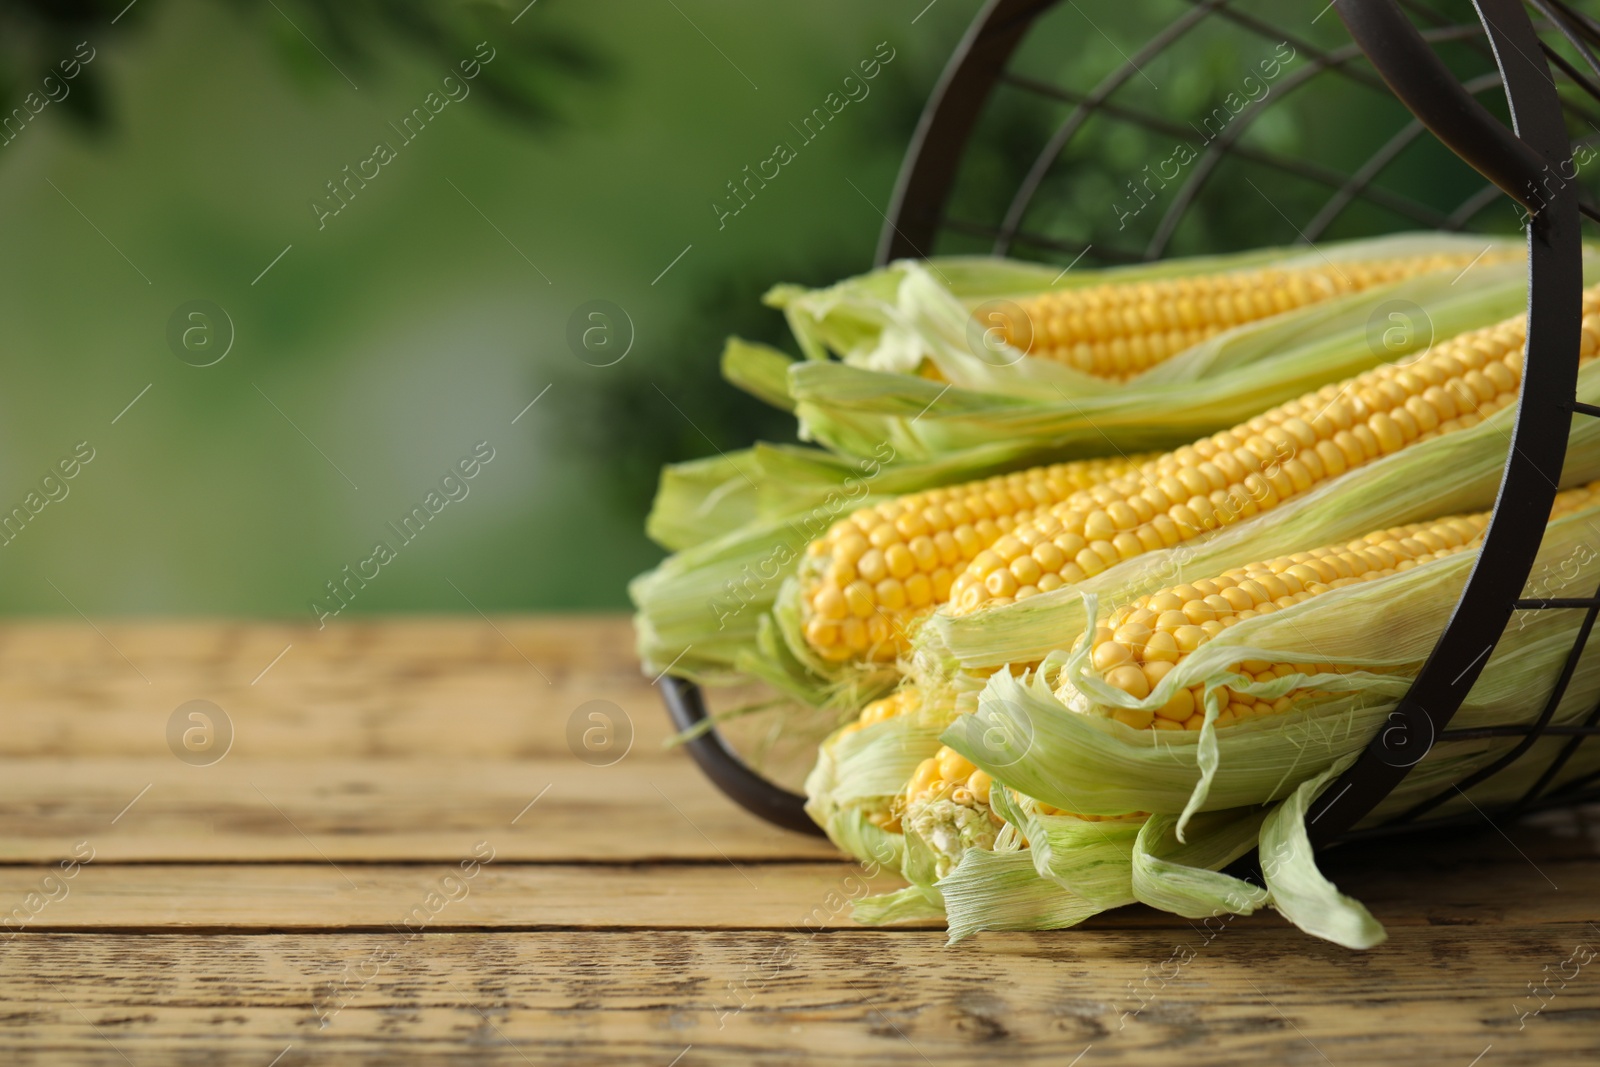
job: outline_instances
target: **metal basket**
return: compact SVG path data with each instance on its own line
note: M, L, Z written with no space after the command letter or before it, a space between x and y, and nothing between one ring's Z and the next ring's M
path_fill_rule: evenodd
M1171 253L1187 214L1209 193L1225 166L1253 166L1328 190L1327 200L1303 226L1278 211L1305 243L1313 242L1359 206L1435 229L1475 229L1491 210L1511 207L1523 215L1529 250L1527 352L1516 422L1494 512L1475 566L1446 627L1409 691L1351 768L1324 792L1306 819L1317 846L1405 830L1441 804L1519 760L1542 737L1567 737L1530 789L1496 813L1511 814L1600 796L1600 772L1549 787L1585 739L1600 734L1600 704L1578 726L1549 726L1600 613L1600 598L1523 599L1561 474L1571 417L1600 417L1600 409L1576 402L1582 277L1580 215L1600 219L1576 182L1567 118L1600 134L1600 21L1554 0L1475 0L1477 19L1453 19L1422 0L1334 0L1316 19L1335 12L1353 43L1324 49L1234 0L1188 0L1189 8L1088 90L1054 84L1013 68L1016 52L1058 0L990 0L962 40L929 100L907 153L879 245L878 264L985 241L990 252L1074 261L1092 252L1099 263L1151 259ZM1161 132L1173 124L1121 98L1149 64L1214 19L1262 40L1288 42L1307 62L1278 83L1279 100L1322 78L1392 93L1406 108L1380 145L1357 166L1345 168L1240 142L1265 107L1219 131L1142 241L1072 241L1030 225L1030 211L1059 169L1063 154L1094 120ZM1583 611L1577 637L1536 722L1451 731L1447 728L1516 610ZM1009 198L987 221L964 213L958 186L976 134L1001 87L1066 106L1070 110L1039 149ZM709 723L699 687L669 676L661 680L670 715L679 730L698 731L686 747L701 769L731 799L770 822L802 832L820 833L803 811L804 798L775 785L749 768ZM1464 780L1378 826L1353 831L1439 740L1520 737L1506 753ZM1442 212L1379 182L1403 151L1432 147L1425 130L1490 183L1474 187L1452 211ZM1440 48L1478 56L1484 71L1463 77L1445 64ZM1476 96L1501 91L1515 133ZM1436 172L1471 173L1442 153ZM1068 5L1094 33L1099 31L1077 3Z

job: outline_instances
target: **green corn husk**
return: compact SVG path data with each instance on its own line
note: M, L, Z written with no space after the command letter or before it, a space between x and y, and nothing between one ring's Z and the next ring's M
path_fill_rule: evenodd
M1422 275L1235 328L1179 354L1126 383L1107 382L1048 359L1023 359L1001 366L972 354L966 334L971 308L986 299L1035 293L1048 282L1046 269L994 260L905 262L819 292L780 289L772 299L784 307L807 358L790 367L784 404L800 417L803 435L844 454L861 454L888 442L905 457L926 458L1000 439L1031 443L1063 456L1171 447L1229 426L1322 384L1403 355L1428 341L1424 330L1387 348L1373 340L1375 316L1382 323L1396 300L1423 309L1439 338L1509 317L1524 305L1525 265L1515 262L1482 263L1457 279L1449 270ZM1510 250L1509 242L1435 235L1405 235L1322 250L1333 260L1452 249ZM1216 259L1065 275L1061 288L1126 277L1130 281L1218 269ZM1276 250L1242 257L1237 266L1257 266L1264 262L1324 262L1315 252ZM946 380L934 381L905 371L927 359Z
M1208 868L1231 862L1252 848L1266 809L1200 814L1195 822L1204 832L1185 845L1172 840L1173 816L1140 816L1100 821L1038 813L1035 801L995 789L993 807L1015 830L1001 830L989 848L976 848L973 840L933 842L929 836L954 836L954 805L939 801L926 807L922 823L891 832L872 821L887 812L918 764L938 751L941 731L955 716L946 702L932 699L911 714L881 722L852 733L837 733L820 746L818 761L806 783L807 811L841 849L869 864L897 868L910 884L906 889L859 901L853 914L858 923L877 924L948 916L952 940L979 929L1037 929L1071 925L1103 910L1138 900L1194 917L1213 914L1222 902L1244 915L1265 904L1264 891ZM1031 845L1020 851L1020 837Z
M793 412L794 402L788 391L788 373L793 361L787 354L775 349L733 337L726 342L721 362L721 370L725 380L777 408Z
M756 521L761 513L760 490L751 473L759 470L759 461L753 448L664 466L652 507L646 521L646 535L669 551L679 551L703 544Z
M994 809L1032 843L1033 881L1013 858L998 862L970 849L936 887L945 903L952 935L1037 921L1039 928L1135 899L1186 916L1245 914L1267 904L1308 932L1354 949L1383 940L1382 925L1318 872L1304 826L1307 807L1381 729L1435 642L1477 557L1474 550L1325 593L1302 604L1234 624L1182 660L1145 701L1136 701L1087 669L1088 648L1054 654L1030 675L997 674L985 685L975 714L958 716L940 739L994 777ZM1579 612L1543 611L1514 620L1451 724L1455 728L1526 724L1538 717L1582 622ZM1539 596L1581 596L1592 592L1600 549L1600 505L1551 522L1534 571ZM1364 825L1376 825L1494 761L1517 744L1517 738L1482 738L1438 742ZM1486 810L1519 797L1543 772L1568 739L1546 736L1515 763L1437 810L1436 817ZM1198 732L1135 731L1094 711L1115 706L1154 708L1181 685L1206 685L1206 726ZM1223 685L1269 698L1307 686L1319 690L1286 712L1216 729ZM1582 722L1600 699L1600 656L1590 649L1580 660L1551 720L1556 726ZM1253 658L1274 662L1335 662L1350 672L1255 682L1230 673L1228 665ZM1035 813L1037 801L1087 814L1150 813L1129 849L1121 833L1094 840L1109 825ZM1216 871L1252 848L1260 848L1265 891ZM1600 770L1600 749L1578 751L1552 782L1557 787ZM1066 704L1047 682L1059 675L1068 681Z

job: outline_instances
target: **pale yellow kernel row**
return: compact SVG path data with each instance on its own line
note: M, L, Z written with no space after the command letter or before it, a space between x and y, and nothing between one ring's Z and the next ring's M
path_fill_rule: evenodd
M1227 430L1159 456L1062 464L909 496L843 519L809 547L801 581L804 639L821 657L837 662L887 662L906 652L908 629L937 606L956 614L1003 605L1079 582L1145 552L1168 548L1275 507L1283 501L1420 440L1472 426L1515 402L1520 383L1525 326L1521 316L1441 342L1425 355L1384 366L1307 394ZM1580 356L1586 362L1600 350L1600 290L1599 286L1584 293Z
M1133 283L1113 283L1041 294L1016 303L1017 312L1001 317L1006 343L1033 356L1066 363L1085 373L1118 381L1132 377L1227 329L1426 272L1462 268L1479 256L1473 252L1398 257L1291 269L1262 268ZM1518 252L1492 252L1478 261L1506 258Z
M809 645L827 659L892 661L907 649L906 623L948 599L953 578L981 551L1042 509L1090 486L1130 472L1151 456L1145 454L1056 464L912 494L852 513L808 546L803 588L804 634Z
M1273 508L1351 470L1429 438L1471 426L1515 402L1521 376L1524 324L1520 318L1459 336L1410 361L1386 365L1275 408L1241 425L1148 461L1136 472L1084 490L1009 532L977 556L952 582L950 612L957 614L1006 604L1081 581L1143 553L1170 547ZM1580 359L1592 359L1600 345L1600 294L1586 293Z
M1090 665L1103 681L1143 701L1184 659L1225 629L1244 621L1288 608L1347 585L1378 580L1479 545L1490 516L1479 513L1386 529L1350 542L1277 557L1142 596L1108 614L1090 637ZM1133 728L1199 729L1204 720L1203 687L1178 688L1162 707L1152 710L1117 708L1111 715ZM1226 704L1217 722L1224 726L1266 714L1287 711L1302 689L1269 701L1225 687ZM1244 661L1231 669L1260 683L1294 674L1332 673L1343 669L1335 664L1297 664ZM1600 503L1599 482L1557 494L1550 521Z
M920 705L920 695L916 687L906 686L885 697L869 702L855 719L840 729L841 736L911 713Z

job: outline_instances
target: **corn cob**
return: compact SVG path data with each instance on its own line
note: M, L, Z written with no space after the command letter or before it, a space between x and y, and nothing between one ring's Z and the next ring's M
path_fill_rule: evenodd
M1475 257L1463 253L1422 255L1302 268L1264 268L1137 283L1110 283L1040 294L1011 305L1021 314L1000 312L1000 326L1007 344L1032 356L1066 363L1085 374L1123 381L1227 329L1425 272L1466 267Z
M1392 528L1346 543L1288 555L1226 571L1216 577L1178 585L1141 597L1111 613L1091 636L1090 666L1101 680L1143 701L1167 674L1209 639L1238 622L1284 609L1342 587L1378 579L1477 547L1488 524L1488 512ZM1204 724L1203 687L1181 688L1159 709L1115 708L1111 716L1137 729L1198 730ZM1218 727L1288 710L1305 690L1295 690L1269 701L1225 687L1226 704L1217 718ZM1339 672L1339 665L1324 663L1273 663L1247 660L1233 666L1233 672L1261 683L1288 676ZM1549 521L1600 504L1600 482L1558 494ZM1057 696L1066 701L1071 683L1062 678Z
M993 778L949 746L941 746L932 756L922 761L888 812L869 814L869 820L891 832L901 831L901 819L907 812L914 812L934 800L947 800L985 814L997 829L1003 822L988 809ZM841 737L915 711L921 706L922 696L916 687L907 685L866 705L856 719L840 729ZM1062 810L1040 803L1038 807L1043 814L1063 814ZM1091 820L1100 817L1078 815Z
M809 645L827 660L838 661L857 659L892 661L906 646L902 624L948 599L953 577L983 551L1019 524L1032 519L1038 512L1087 488L1133 471L1148 455L1075 461L907 495L876 507L864 508L836 523L806 549L812 577L803 594L807 612L804 634Z
M901 831L901 816L911 807L938 798L953 798L956 802L975 808L981 804L986 813L992 779L951 748L941 746L934 756L921 762L907 785L885 813L868 814L869 820L891 832ZM854 720L842 727L838 734L844 736L915 711L921 706L922 695L916 687L907 684L888 696L869 702Z
M807 548L814 565L803 591L808 645L827 660L891 660L907 648L906 629L914 619L947 602L954 615L999 606L1082 581L1126 559L1183 542L1264 510L1413 442L1474 425L1513 402L1520 384L1525 322L1522 316L1457 336L1417 358L1386 365L1284 404L1231 429L1137 465L1129 472L1115 459L1037 469L966 486L918 494L852 515ZM1586 291L1580 358L1587 361L1600 349L1600 288Z
M888 696L872 701L866 705L856 719L842 727L840 733L846 735L887 720L907 714L916 709L920 700L919 692L913 687L907 686L897 690Z
M949 746L941 746L936 753L921 763L907 785L899 809L909 813L935 799L948 799L957 804L986 812L998 828L1004 822L988 810L993 782L992 776L978 768ZM1039 802L1035 805L1040 813L1050 815L1069 814L1088 821L1122 817L1088 815L1070 812ZM897 823L885 823L887 829L898 829Z
M1407 362L1388 364L1270 410L1244 424L1144 463L1137 472L1080 492L1026 524L1020 524L976 557L951 584L951 607L956 615L1009 603L1081 581L1141 553L1172 546L1274 507L1280 502L1420 440L1472 426L1514 402L1520 385L1526 317L1520 316L1495 326L1462 334ZM1588 362L1600 347L1600 290L1585 291L1580 359Z
M943 745L935 754L921 763L907 785L902 806L907 811L912 811L933 799L948 799L959 805L976 808L981 805L998 827L1000 820L987 810L993 782L990 775L979 769L959 753Z
M1031 843L1021 827L1011 826L994 806L994 779L953 749L945 745L918 766L902 795L894 800L887 816L878 822L886 831L914 834L934 850L937 873L946 875L970 849L992 850L1009 835L1016 848L1029 848ZM1071 812L1037 800L1031 801L1032 811L1044 816L1069 816L1082 822L1139 822L1148 816L1142 812L1113 816L1088 815ZM1024 802L1022 795L1013 790L1006 795L1013 804Z

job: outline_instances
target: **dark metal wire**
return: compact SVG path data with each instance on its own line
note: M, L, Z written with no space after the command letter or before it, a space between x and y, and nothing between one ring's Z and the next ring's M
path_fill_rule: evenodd
M1541 31L1554 28L1569 40L1590 66L1600 75L1600 64L1584 44L1572 38L1570 27L1562 21L1562 16L1551 13L1548 8L1553 7L1568 17L1590 21L1582 34L1600 44L1600 25L1571 9L1561 0L1545 0L1547 6L1538 8L1549 16L1547 23L1540 24ZM1451 214L1448 228L1457 230L1486 207L1499 201L1501 192L1491 183ZM1600 87L1572 67L1561 54L1541 39L1541 45L1547 58L1568 78L1590 95L1600 99ZM1420 12L1436 26L1453 24L1451 19L1419 0L1401 0L1401 4L1409 10ZM1600 129L1600 118L1565 97L1561 97L1562 109L1594 129ZM1492 61L1493 53L1482 40L1465 41L1466 46L1484 58ZM1593 219L1600 217L1587 201L1580 201L1580 210ZM1574 145L1585 143L1588 138L1578 140Z
M1571 738L1541 776L1521 799L1516 806L1520 809L1534 803L1575 753L1579 745L1588 737L1600 737L1600 701L1595 706L1580 729L1573 731Z
M1497 759L1473 772L1451 787L1462 794L1515 762L1543 736L1549 732L1549 724L1565 695L1571 679L1584 652L1597 615L1600 611L1600 603L1591 603L1586 609L1583 621L1565 660L1561 672L1536 721L1522 728L1522 740ZM1396 823L1411 822L1450 799L1451 793L1440 793L1410 807L1392 820ZM1443 731L1440 739L1448 739L1451 731Z
M1141 67L1195 26L1200 15L1222 15L1267 40L1291 41L1310 61L1278 86L1280 96L1311 81L1318 74L1329 69L1365 86L1387 92L1381 81L1352 66L1363 54L1353 47L1324 51L1253 17L1226 8L1226 0L1190 0L1196 7L1164 30L1086 94L1008 72L1000 77L1007 84L1075 106L1040 151L1007 209L993 244L994 255L1007 255L1015 242L1053 251L1076 253L1082 246L1021 230L1026 212L1072 139L1096 113L1158 132L1184 136L1186 128L1111 102L1111 95L1134 78ZM1418 123L1403 131L1351 176L1307 161L1288 159L1238 143L1249 127L1265 110L1256 108L1211 145L1168 210L1140 259L1155 259L1164 253L1176 229L1216 168L1228 156L1272 167L1338 190L1301 234L1307 241L1318 239L1353 200L1361 199L1425 226L1448 230L1459 229L1478 214L1478 210L1443 215L1408 198L1371 184L1379 172L1422 129ZM1462 41L1487 58L1493 54L1482 42L1484 29L1479 23L1455 24L1429 9L1437 24L1421 32L1430 43ZM1546 52L1588 90L1600 89L1582 78L1558 53L1546 46ZM947 224L947 230L987 237L978 223ZM1124 262L1135 257L1097 246L1101 258ZM1473 91L1482 91L1500 82L1498 72L1483 77ZM1600 122L1564 98L1564 108L1587 121ZM1497 194L1485 192L1482 204L1493 203Z
M1568 28L1578 32L1592 43L1600 45L1600 22L1587 14L1574 8L1563 0L1550 0L1549 6L1554 8L1561 13L1561 20L1567 24Z
M1405 824L1502 770L1533 746L1557 709L1593 624L1597 602L1519 598L1538 551L1563 464L1577 380L1582 275L1577 188L1568 180L1551 188L1541 180L1557 162L1572 158L1554 78L1531 59L1539 42L1520 0L1477 0L1477 7L1494 46L1517 131L1515 135L1491 116L1457 83L1392 0L1345 0L1340 16L1399 98L1452 149L1529 211L1529 286L1526 352L1517 416L1498 499L1483 544L1454 612L1429 658L1383 728L1340 779L1312 805L1310 832L1314 843L1325 843L1347 831L1377 807L1426 753L1472 688L1515 610L1584 607L1588 613L1551 696L1522 740L1506 754L1450 788L1411 807L1393 822Z
M1239 141L1265 111L1254 109L1240 114L1205 151L1192 168L1188 179L1173 199L1146 248L1144 258L1152 261L1164 254L1178 227L1214 170L1230 155L1236 155ZM1346 71L1349 64L1364 57L1362 52L1355 44L1329 52L1317 52L1305 66L1285 76L1276 86L1280 99L1311 83L1313 78L1325 71ZM1365 198L1429 227L1440 228L1448 218L1435 210L1418 205L1412 210L1402 210L1395 200L1381 190L1369 189ZM1461 39L1472 35L1473 27L1449 27L1427 31L1425 36L1430 42Z
M1407 197L1382 188L1370 189L1371 176L1352 186L1376 159L1386 163L1393 157L1382 157L1387 145L1353 176L1329 167L1232 142L1227 148L1233 157L1275 169L1338 190L1330 204L1347 192L1387 209L1422 224L1441 226L1448 221L1447 217ZM1082 94L1029 77L1007 73L1002 82L1035 94L1077 105L1092 106L1102 114L1151 131L1179 137L1188 136L1194 131L1180 124L1102 99L1096 100L1093 94ZM996 235L995 255L1006 255L1012 238L1026 239L1021 230L1002 227L988 231ZM1310 241L1320 236L1327 223L1317 226L1315 222L1304 231ZM1415 121L1400 132L1409 133L1406 144L1424 129ZM1498 73L1486 76L1488 88L1499 85ZM1053 164L1057 158L1041 154L1039 158ZM1029 243L1048 248L1033 235ZM1019 203L1024 212L1034 194L1029 192L1030 201ZM972 223L960 232L977 232ZM1148 252L1127 259L1149 258ZM958 228L947 221L946 228ZM1330 223L1337 210L1326 220Z
M1402 151L1413 143L1427 128L1419 121L1413 120L1398 131L1370 157L1364 165L1356 170L1303 229L1306 240L1310 243L1320 237L1357 196L1361 194ZM1497 70L1465 83L1466 90L1474 95L1501 87L1502 81ZM1447 215L1441 227L1449 230L1452 217ZM1235 153L1243 158L1243 152L1236 148Z
M1557 803L1572 803L1574 797L1585 799L1595 796L1600 796L1600 768L1572 780L1553 790L1534 804L1541 804L1546 800L1553 800ZM1595 717L1591 716L1589 723L1593 727Z
M1420 13L1435 26L1450 24L1453 20L1418 0L1400 0L1401 7ZM1596 116L1564 98L1562 104L1564 110L1591 124L1597 121ZM1535 23L1536 28L1541 34L1554 30L1565 35L1567 29L1558 19ZM1559 66L1565 67L1567 61L1550 45L1541 38L1540 44L1547 58ZM1470 41L1466 46L1485 59L1493 62L1493 52L1483 41ZM1597 87L1574 75L1592 95Z
M1043 147L1015 195L1000 225L1000 233L995 242L994 255L1008 255L1012 236L1019 230L1023 216L1045 178L1069 142L1110 95L1140 72L1141 62L1147 63L1213 12L1225 6L1227 0L1203 0L1195 8L1160 32L1122 66L1103 79L1072 112Z
M733 751L709 721L702 692L694 683L669 675L660 679L670 718L679 732L687 736L684 746L699 767L723 793L752 813L778 826L801 833L821 836L822 830L804 811L805 797L776 786L753 770Z
M1343 190L1350 179L1333 168L1243 145L1234 145L1231 153L1237 158L1269 167L1318 183ZM1151 131L1179 137L1189 136L1193 131L1187 127L1138 110L1102 100L1097 106L1100 113ZM1007 84L1066 103L1081 104L1093 103L1091 96L1022 76L1008 73L1002 80ZM1421 221L1437 215L1424 205L1388 190L1373 190L1372 202ZM1492 76L1494 86L1499 84L1498 74ZM1418 133L1422 130L1420 123L1412 123ZM998 232L1002 234L1009 232L1002 227Z
M1351 65L1363 58L1359 48L1348 46L1329 52L1226 7L1226 0L1191 0L1197 5L1182 19L1176 21L1085 95L1010 74L1008 83L1077 105L1041 150L1005 213L993 250L995 255L1007 255L1027 210L1070 140L1096 112L1164 132L1186 135L1191 131L1109 103L1110 94L1133 79L1143 64L1167 48L1199 21L1200 16L1224 15L1265 39L1290 42L1309 62L1277 85L1280 98L1330 69L1362 85L1387 93L1380 80ZM1343 192L1353 176L1306 161L1290 160L1237 143L1265 109L1254 109L1210 145L1173 201L1140 259L1155 259L1163 253L1177 227L1219 163L1228 156L1273 167ZM1371 185L1370 180L1360 185L1360 198L1417 223L1434 228L1448 228L1449 217L1401 195ZM1424 36L1433 42L1473 39L1482 35L1482 27L1475 24L1431 28ZM1314 239L1334 220L1331 215L1314 234L1306 233L1307 240ZM1042 241L1029 240L1038 247L1051 247Z
M1600 76L1600 64L1589 51L1579 32L1582 23L1575 22L1569 23L1564 16L1563 5L1558 6L1545 0L1526 0L1529 4L1545 14L1550 23L1580 54L1596 74ZM1553 60L1559 58L1551 46L1541 42L1547 56Z

